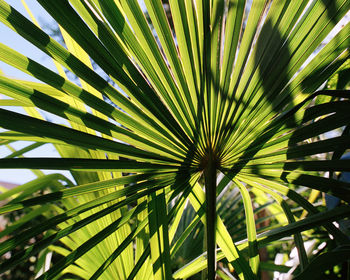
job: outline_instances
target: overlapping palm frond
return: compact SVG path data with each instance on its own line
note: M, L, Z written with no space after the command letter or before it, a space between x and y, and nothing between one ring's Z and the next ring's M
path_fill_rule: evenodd
M326 172L350 171L350 160L322 159L318 156L332 153L342 155L350 146L350 140L347 127L341 135L332 134L326 139L318 138L324 133L350 126L349 91L344 88L333 90L320 90L323 84L349 60L350 23L345 24L335 36L311 59L312 54L350 9L350 0L293 0L253 1L248 14L246 0L169 0L170 11L166 13L161 0L145 0L143 9L137 0L37 0L58 23L67 48L61 45L4 1L0 0L0 21L54 59L58 73L0 43L0 60L36 78L41 82L20 81L0 75L0 93L11 98L1 100L1 106L21 106L27 113L23 114L7 108L0 108L1 146L17 141L33 141L37 143L0 160L0 168L25 168L37 170L70 170L76 182L71 182L62 175L37 174L38 178L13 190L0 194L1 199L13 198L0 209L1 213L31 208L30 217L44 216L46 220L31 228L26 215L5 233L13 236L0 245L1 254L9 252L38 234L44 234L41 240L0 264L0 274L47 248L63 256L46 271L41 270L38 279L56 279L67 274L89 279L185 279L205 269L208 279L215 279L217 261L222 260L241 279L257 279L259 264L258 248L292 234L300 257L300 271L307 269L309 264L301 232L322 225L341 245L350 241L331 221L350 215L350 207L345 206L329 211L321 212L296 191L299 185L336 196L348 203L350 199L349 183L326 177ZM254 195L267 203L270 199L283 214L278 213L281 224L274 229L256 229ZM230 181L240 193L241 220L240 231L233 231L229 208L221 211L216 197L223 196ZM191 239L200 227L203 246L196 257L180 267L176 267L179 249ZM61 158L27 158L20 155L47 143L54 144ZM292 213L289 201L293 201L310 214L301 221ZM53 113L63 124L56 124L45 119L41 112ZM92 68L92 61L114 82L116 87ZM78 77L80 84L69 81L63 69L67 69ZM185 211L193 211L193 221L184 224L182 216L190 215ZM32 196L41 189L41 196ZM217 184L218 173L223 179Z

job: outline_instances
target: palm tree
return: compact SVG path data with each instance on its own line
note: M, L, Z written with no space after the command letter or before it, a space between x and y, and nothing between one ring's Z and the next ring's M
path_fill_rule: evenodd
M206 279L215 279L218 260L222 260L241 279L257 279L259 264L258 249L292 234L300 258L299 278L305 276L316 263L309 263L301 232L322 225L340 245L349 243L348 237L331 223L350 214L348 205L321 212L298 192L300 186L321 191L338 197L347 203L350 199L349 184L327 176L325 172L350 171L350 160L340 160L341 155L350 148L348 131L322 140L320 135L349 125L349 93L344 89L320 90L321 86L340 69L344 68L349 57L350 27L349 22L310 60L312 54L349 10L350 0L278 0L270 1L254 0L248 14L245 0L187 0L169 1L171 17L167 16L160 0L144 0L149 24L137 0L38 1L59 24L67 48L62 46L40 29L35 20L31 22L4 1L0 0L0 21L54 59L58 74L4 45L0 44L0 60L36 78L42 82L18 81L2 75L0 79L0 92L12 99L2 101L2 105L22 106L26 114L0 108L1 145L10 144L15 141L34 141L25 148L0 161L0 168L12 168L69 170L74 178L74 183L59 173L46 175L37 171L38 178L0 195L1 200L13 197L0 211L4 213L24 209L32 209L1 235L14 235L0 245L1 254L8 252L39 234L43 234L42 239L0 264L1 273L39 253L45 261L49 251L64 255L49 268L42 266L38 279L56 279L66 274L92 279L184 279L201 271ZM217 198L230 182L239 193L244 206L246 234L241 240L233 240L217 207ZM285 215L281 223L257 235L254 211L256 197L270 199ZM203 246L197 257L178 269L174 265L174 254L200 222L204 225ZM61 158L27 158L20 155L47 143L54 144ZM310 213L305 219L299 220L291 210L292 201ZM194 220L183 227L178 227L189 206L195 211ZM117 85L113 86L93 70L92 61ZM54 114L63 121L60 125L43 118L42 111ZM79 79L81 86L68 80L62 67L75 74ZM46 218L33 227L27 222L36 217ZM322 159L318 155L333 153L332 159ZM342 247L343 256L348 256L348 247Z

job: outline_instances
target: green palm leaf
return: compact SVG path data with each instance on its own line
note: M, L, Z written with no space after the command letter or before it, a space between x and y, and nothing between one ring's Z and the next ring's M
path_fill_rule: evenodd
M40 275L37 279L59 279L69 274L88 279L186 279L200 272L205 279L215 279L217 274L224 279L233 275L241 279L259 279L259 268L287 269L267 262L259 266L259 248L293 234L300 260L300 277L310 274L310 269L324 259L320 258L310 263L305 250L302 232L322 225L340 244L348 243L347 236L330 222L349 215L349 206L344 206L328 211L318 209L297 192L303 187L314 189L339 197L346 205L350 200L349 183L325 176L327 172L350 172L349 160L339 159L350 147L348 128L350 122L349 105L349 87L326 90L321 86L339 71L346 71L349 59L350 27L349 22L319 51L319 46L350 9L350 0L275 0L271 1L253 0L250 9L246 0L183 0L175 1L145 0L142 5L137 0L37 1L58 22L67 49L45 33L31 14L33 23L4 1L0 0L0 21L53 59L58 69L58 73L0 43L0 60L40 80L32 82L9 78L2 72L0 76L0 93L8 98L0 100L0 134L0 145L7 145L17 141L32 141L27 146L0 159L0 168L33 169L38 178L0 195L7 203L0 208L1 213L24 211L24 216L0 234L9 238L0 245L0 252L4 254L26 244L33 237L43 233L42 239L0 264L1 273L37 254L49 250L63 256ZM55 158L23 157L47 143L53 143L60 156ZM191 242L200 244L180 266L175 261ZM38 170L69 170L74 179L73 183L61 174L45 175ZM260 219L272 222L267 228L260 228L257 214L262 208L270 214ZM307 218L300 220L290 205L303 207L309 214ZM64 72L63 67L78 78L71 82ZM32 227L27 222L33 219L42 219L38 226ZM52 121L45 118L45 111L57 117ZM15 112L16 107L24 108L26 114ZM222 200L234 209L225 209Z

